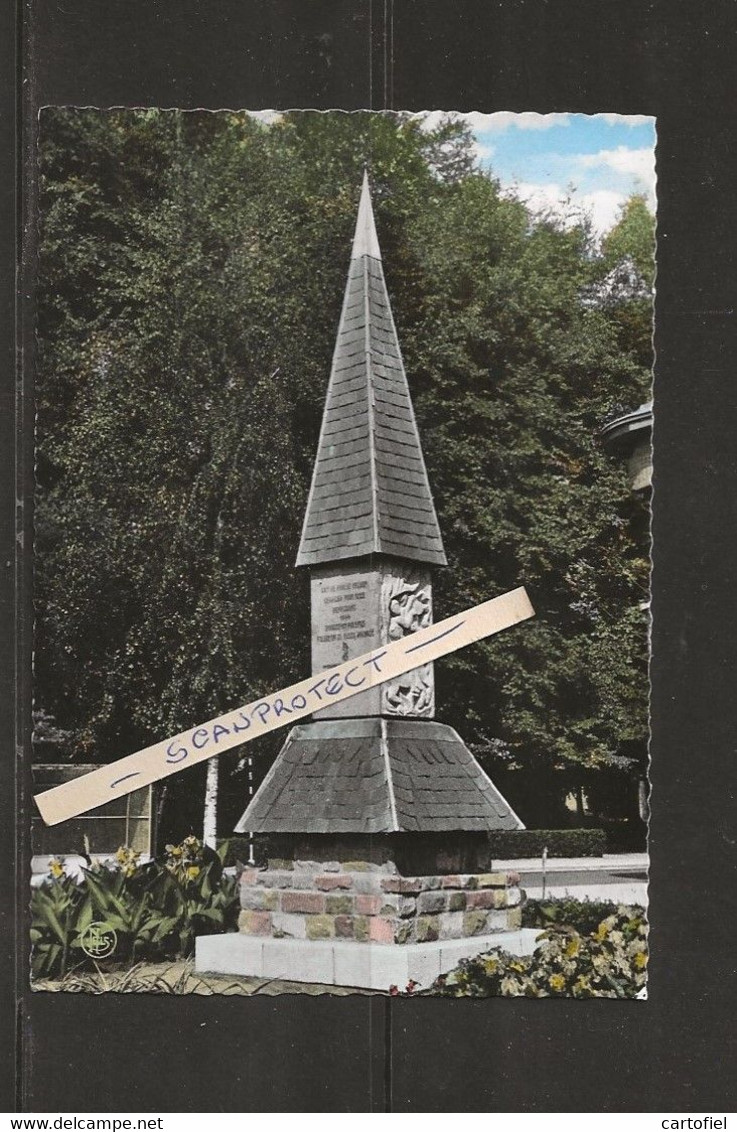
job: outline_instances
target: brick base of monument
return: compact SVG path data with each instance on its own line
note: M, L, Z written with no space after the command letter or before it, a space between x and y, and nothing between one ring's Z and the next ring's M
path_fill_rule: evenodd
M273 861L265 870L246 868L241 875L239 931L246 935L314 940L335 939L402 945L488 934L495 931L517 931L521 926L521 893L516 876L498 872L433 876L401 876L392 864L378 865L367 862L319 862Z
M497 946L519 955L532 952L538 929L521 929L522 894L516 875L498 872L412 876L400 875L393 863L282 861L270 861L266 869L245 868L241 874L239 932L196 939L196 971L386 990L393 984L402 989L411 980L424 988L439 975L452 969L460 960Z

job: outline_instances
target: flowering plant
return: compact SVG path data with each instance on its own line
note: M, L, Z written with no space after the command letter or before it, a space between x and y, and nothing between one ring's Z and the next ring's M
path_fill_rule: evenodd
M433 991L446 996L502 996L603 998L635 998L645 985L648 957L647 944L648 928L641 909L619 905L614 913L601 920L595 930L586 936L572 927L552 927L541 932L534 953L529 956L514 956L498 948L460 963L458 967L436 981Z
M84 948L85 934L93 923L102 923L114 931L117 945L108 962L114 964L190 956L197 934L234 930L239 908L236 878L223 873L222 860L226 847L216 854L191 835L178 845L167 845L163 860L141 863L139 853L124 845L118 849L112 861L102 864L88 856L88 866L79 880L65 874L63 860L51 859L48 878L32 894L32 967L34 975L51 977L91 964Z
M115 857L117 866L126 878L130 878L134 876L140 867L140 853L127 846L120 846L116 852Z
M197 837L190 835L178 845L167 844L165 848L164 866L179 883L186 885L200 878L205 862L203 855L203 844Z

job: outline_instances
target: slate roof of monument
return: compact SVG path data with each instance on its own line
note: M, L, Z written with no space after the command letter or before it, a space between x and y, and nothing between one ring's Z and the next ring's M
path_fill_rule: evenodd
M384 277L367 179L365 174L342 312L340 320L311 487L296 564L309 566L377 553L443 566L446 560Z
M524 827L455 731L447 725L426 721L361 719L325 721L296 726L237 826L235 832L362 833L517 830Z

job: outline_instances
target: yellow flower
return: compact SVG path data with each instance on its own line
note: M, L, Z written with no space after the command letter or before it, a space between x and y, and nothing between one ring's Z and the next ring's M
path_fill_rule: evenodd
M610 927L609 923L604 919L599 925L593 937L599 942L603 942L609 933Z
M493 974L497 972L498 966L498 961L496 957L491 957L486 959L484 963L484 969L487 974Z
M58 879L64 875L64 870L62 861L57 858L52 858L49 863L49 871L52 877Z
M565 984L565 980L562 974L558 973L551 975L548 981L551 988L555 991L560 991L564 989Z
M199 875L200 871L199 866L193 865L187 868L186 872L189 879L195 879Z
M576 936L572 936L565 947L565 954L567 958L572 958L578 955L580 950L580 939Z
M648 961L648 955L644 952L638 952L634 957L633 963L636 968L640 969L644 969L647 965Z

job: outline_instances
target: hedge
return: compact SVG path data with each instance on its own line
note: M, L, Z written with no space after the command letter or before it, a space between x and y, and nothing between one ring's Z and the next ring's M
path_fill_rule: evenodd
M600 829L572 829L568 830L536 830L502 831L491 833L489 837L492 859L534 858L542 856L543 850L547 847L548 857L591 857L602 856L606 849L606 833Z
M568 830L537 830L501 831L488 834L492 859L536 858L542 855L543 850L547 845L548 857L593 857L602 856L607 846L606 833L600 829L572 829ZM245 862L248 858L248 838L235 836L218 842L218 846L223 852L225 865L233 865L238 861ZM269 847L269 835L258 835L256 849L257 863L263 864L271 853Z

